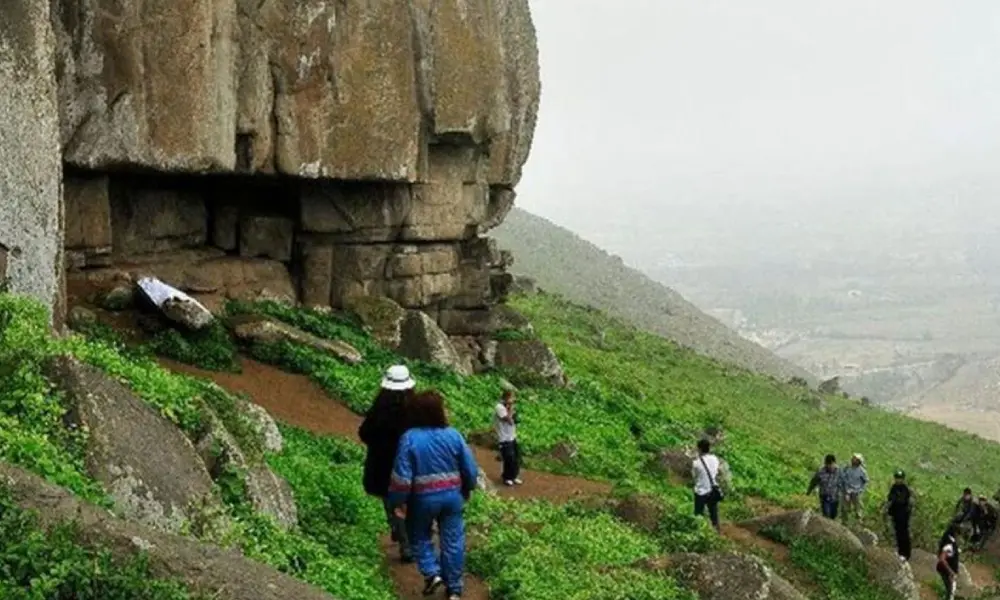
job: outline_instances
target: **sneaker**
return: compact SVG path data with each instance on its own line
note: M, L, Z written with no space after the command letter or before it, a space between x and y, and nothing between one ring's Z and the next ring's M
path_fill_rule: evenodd
M522 479L521 478L517 478L512 481L517 485L521 485L524 483Z
M505 480L504 483L504 485L508 486L512 486L514 485L514 481L510 480Z
M444 583L443 579L439 576L436 575L432 577L425 578L425 586L422 593L425 596L429 596L434 594Z
M448 600L460 600L461 598L460 594L456 593L452 593L448 595Z

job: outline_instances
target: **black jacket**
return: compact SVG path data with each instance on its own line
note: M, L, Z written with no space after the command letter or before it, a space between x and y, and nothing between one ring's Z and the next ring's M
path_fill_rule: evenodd
M389 481L398 448L399 439L407 429L401 394L380 394L368 411L359 429L359 438L368 447L364 468L363 485L367 494L383 498L388 495Z

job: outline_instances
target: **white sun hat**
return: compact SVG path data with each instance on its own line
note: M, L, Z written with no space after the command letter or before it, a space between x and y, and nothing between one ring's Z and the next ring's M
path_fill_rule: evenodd
M415 387L415 382L410 373L408 368L404 365L393 365L387 369L381 383L383 389L395 391L402 391L411 389Z

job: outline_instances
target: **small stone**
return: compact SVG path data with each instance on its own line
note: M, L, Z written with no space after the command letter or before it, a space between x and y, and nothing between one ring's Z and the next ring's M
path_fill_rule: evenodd
M134 301L134 289L130 286L125 286L121 285L115 287L105 295L101 302L101 306L107 310L116 312L125 310L131 307Z

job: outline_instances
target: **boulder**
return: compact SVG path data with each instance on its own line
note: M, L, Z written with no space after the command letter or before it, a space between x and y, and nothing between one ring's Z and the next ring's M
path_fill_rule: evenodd
M866 548L876 547L879 543L879 536L873 531L867 528L861 527L851 527L852 531Z
M165 317L171 321L191 330L200 330L211 324L214 320L213 314L205 307L193 299L175 297L165 300L160 308Z
M654 534L658 532L662 522L667 513L667 508L655 497L638 494L634 494L613 503L612 513L622 521L626 522L647 533Z
M58 356L46 365L45 374L63 394L70 409L66 417L68 423L89 430L86 452L86 470L106 487L114 500L117 511L126 517L165 530L179 530L189 515L189 508L212 494L212 480L194 447L182 432L124 386L97 369L68 356Z
M552 350L542 340L532 339L525 340L504 340L498 341L496 352L495 363L497 367L510 369L521 370L536 374L551 385L564 386L566 381L562 366Z
M275 421L265 408L252 402L243 402L241 405L245 416L250 419L260 435L263 447L266 452L279 453L283 450L283 437Z
M244 478L247 499L258 512L273 517L278 524L287 529L297 525L297 509L290 486L282 478L271 471L266 464L261 463L251 464L247 459L237 440L232 436L218 417L210 412L208 425L196 445L197 450L214 480L218 479L228 471L234 471Z
M115 287L105 294L101 302L101 307L107 310L116 312L125 310L132 306L134 301L135 291L133 286L120 285Z
M661 450L651 461L651 467L660 472L677 479L679 483L689 485L693 483L692 468L693 453L689 453L682 449L678 448Z
M8 488L19 508L36 511L44 528L50 528L72 521L79 532L79 544L108 551L120 558L135 556L140 551L145 551L152 576L162 578L176 578L200 595L221 600L334 600L328 594L265 565L249 559L236 552L201 543L189 538L167 533L130 521L119 519L104 510L83 501L69 492L22 470L0 462L0 484Z
M345 303L344 308L358 317L361 321L370 331L375 340L385 347L394 350L399 347L402 337L401 330L403 322L407 315L407 311L394 301L384 296L359 296L349 297Z
M266 318L254 318L236 324L233 329L234 335L243 342L249 344L261 343L266 344L285 342L306 346L335 357L349 364L358 364L363 361L363 357L358 350L345 342L320 338L284 323Z
M865 551L864 545L852 531L840 523L826 518L810 510L801 510L774 514L742 522L739 526L754 533L766 535L768 529L780 529L788 536L805 536L819 540L833 542L842 546L845 550L861 552Z
M82 306L75 306L68 312L67 322L70 328L76 330L81 330L87 326L97 322L97 315L91 310Z
M547 456L552 459L562 463L569 463L576 459L579 453L578 447L573 442L558 442L547 452Z
M444 366L464 375L471 375L467 363L460 358L449 338L431 318L422 311L410 310L406 314L400 329L401 339L398 352L406 357Z
M708 554L695 554L691 553L677 554L643 561L640 566L648 570L663 573L676 578L688 588L696 593L701 600L807 600L805 596L763 563L759 558L749 555L719 552Z
M483 469L480 468L477 477L477 488L481 491L490 495L496 495L497 491L495 485Z
M869 574L873 582L881 587L893 591L902 600L920 600L920 590L909 563L900 560L896 553L875 547L869 547L865 551Z

